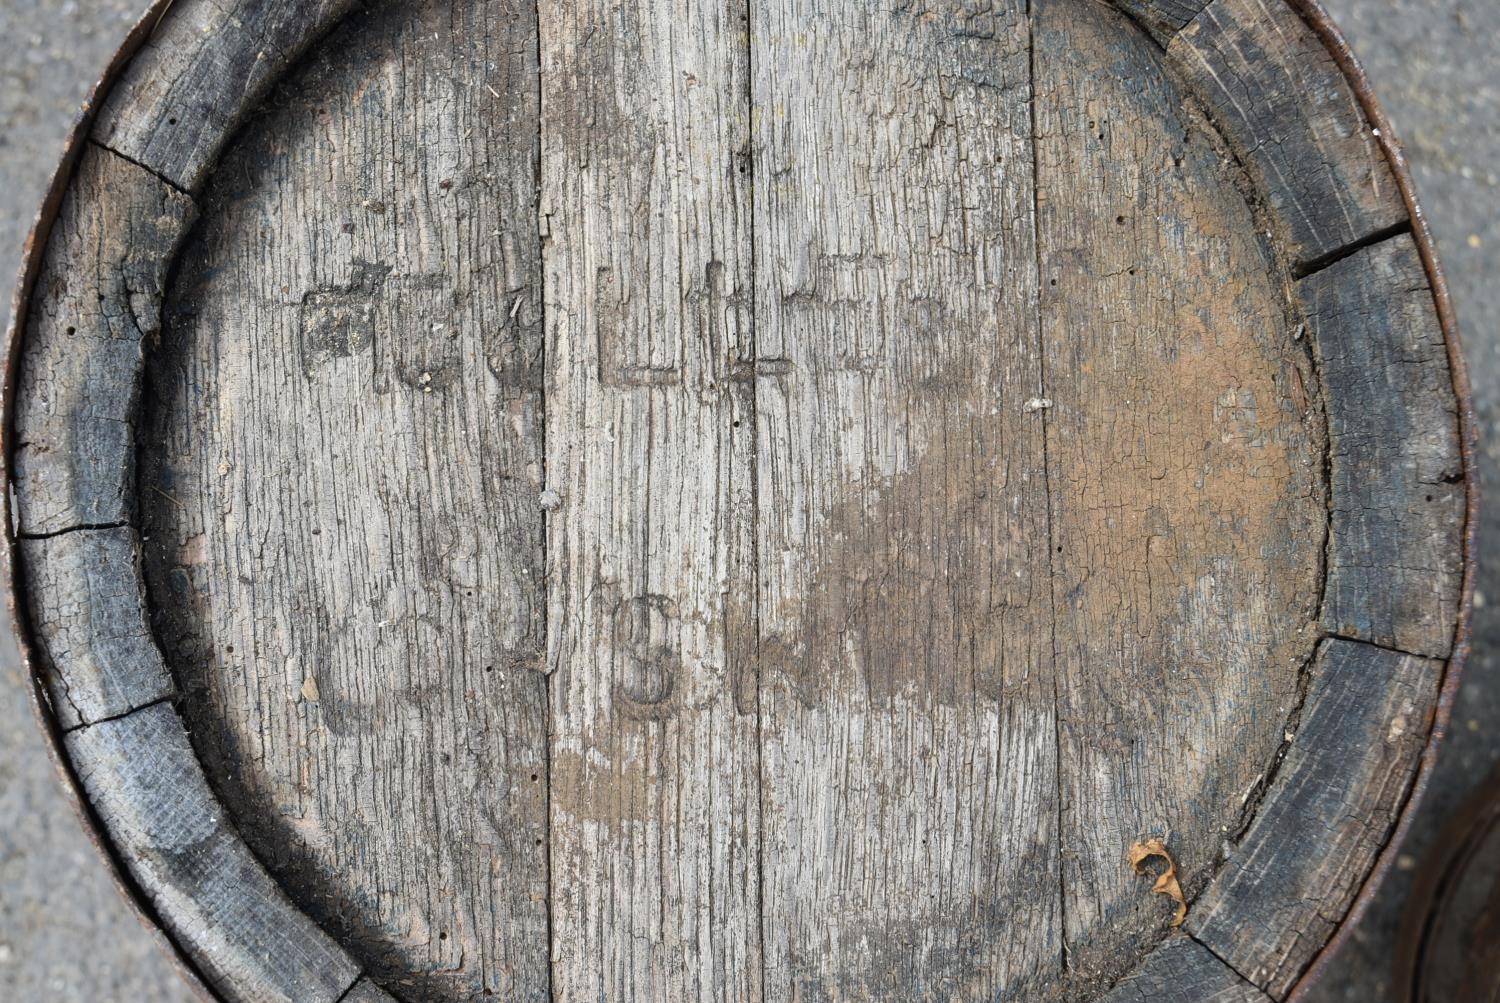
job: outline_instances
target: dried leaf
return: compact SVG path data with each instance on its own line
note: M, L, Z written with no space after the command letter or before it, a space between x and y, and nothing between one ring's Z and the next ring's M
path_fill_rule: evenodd
M1145 862L1150 858L1159 857L1166 862L1166 868L1157 878L1151 890L1155 893L1168 896L1177 903L1177 912L1171 924L1172 928L1181 927L1187 915L1188 906L1177 876L1176 864L1162 840L1157 837L1137 842L1129 850L1129 862L1137 874L1144 875L1150 871Z

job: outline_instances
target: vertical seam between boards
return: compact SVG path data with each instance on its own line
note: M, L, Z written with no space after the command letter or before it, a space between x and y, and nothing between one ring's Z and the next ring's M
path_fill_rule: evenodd
M1058 955L1062 974L1069 971L1062 773L1061 707L1058 674L1059 656L1057 626L1059 618L1055 561L1057 546L1052 507L1049 407L1038 410L1042 426L1042 463L1046 525L1051 649L1051 678L1053 705L1055 836L1057 851L1057 897L1059 913L1059 941ZM1048 383L1043 316L1043 260L1039 186L1040 164L1040 142L1037 106L1037 52L1035 22L1037 0L1027 0L1026 9L1028 46L1030 136L1032 157L1032 221L1036 299L1034 326L1037 347L1039 396L1048 397Z
M760 458L759 453L759 330L757 261L756 156L754 0L744 0L745 78L743 111L746 116L745 148L742 154L746 175L745 189L748 217L749 375L749 410L751 522L750 548L751 576L749 601L753 646L755 694L756 772L756 895L758 962L757 999L767 1000L766 887L765 844L766 810L764 757L763 668L761 650Z
M540 558L541 649L543 689L543 729L542 770L545 781L543 793L543 869L545 876L544 908L546 931L545 983L547 1000L556 999L553 964L556 949L554 916L553 829L551 798L553 775L552 746L552 667L550 663L551 625L550 619L552 575L550 545L551 513L546 505L538 504L541 513ZM535 95L537 115L536 133L537 139L533 175L538 276L539 357L537 361L537 423L539 431L539 461L543 494L551 489L549 461L547 398L549 370L546 263L548 235L542 189L545 134L542 20L541 0L535 0L533 6L536 73Z

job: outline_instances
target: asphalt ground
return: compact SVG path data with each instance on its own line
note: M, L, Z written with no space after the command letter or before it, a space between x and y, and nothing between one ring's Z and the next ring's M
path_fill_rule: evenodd
M1500 0L1323 0L1350 39L1404 142L1452 289L1467 349L1480 431L1482 480L1499 485L1500 445L1489 434L1500 411L1500 32ZM27 684L9 658L0 667L0 1001L185 1002L194 998L117 891L105 865L82 833L32 718ZM0 65L0 281L6 287L19 264L20 247L82 97L145 4L138 0L0 0L0 33L9 54ZM1500 760L1500 560L1500 508L1486 506L1482 519L1480 571L1473 654L1454 717L1452 734L1394 870L1306 1003L1381 1003L1391 999L1390 966L1397 929L1414 873L1442 824ZM8 318L8 293L0 307L0 328Z

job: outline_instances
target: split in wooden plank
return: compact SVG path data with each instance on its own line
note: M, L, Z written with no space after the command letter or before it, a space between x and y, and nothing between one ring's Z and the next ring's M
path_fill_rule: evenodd
M350 12L365 10L359 0L303 0L293 3L242 0L182 1L168 4L150 37L114 85L100 110L92 138L186 192L198 193L218 161L223 146L251 113L258 109L267 90L294 65L308 45L319 38Z
M1139 967L1100 999L1098 1003L1271 1003L1270 998L1238 975L1203 946L1187 936L1174 935L1159 944Z
M1294 270L1306 270L1380 234L1410 223L1408 212L1380 145L1336 59L1313 30L1285 0L1215 0L1171 41L1167 51L1209 108L1210 115L1247 168L1267 206L1277 237L1286 243Z
M1444 663L1341 639L1329 639L1320 646L1297 734L1249 831L1188 915L1187 930L1220 958L1273 997L1282 1000L1342 920L1392 832L1430 733Z
M367 978L361 978L338 1003L396 1003L393 997Z
M1074 0L1034 0L1042 341L1051 407L1047 412L1059 714L1063 881L1070 971L1078 997L1113 982L1160 939L1174 909L1124 864L1127 848L1148 836L1165 840L1190 898L1213 872L1225 832L1242 828L1247 792L1274 762L1315 642L1326 524L1320 413L1314 399L1297 406L1294 389L1313 385L1311 354L1297 339L1281 265L1258 237L1239 168L1221 147L1198 104L1166 73L1161 52L1118 12Z
M148 580L161 643L184 689L183 711L208 770L248 841L299 904L362 960L370 975L417 999L548 1000L545 688L543 656L540 264L536 222L536 27L531 5L435 1L386 4L344 23L294 74L235 143L202 199L207 210L174 285L162 349L153 355L140 481Z
M15 412L13 475L20 535L45 535L85 526L119 525L132 520L135 506L135 425L145 350L158 334L165 283L177 248L196 215L191 202L151 174L109 152L91 146L86 148L51 234L40 278L33 291L20 361Z
M168 931L213 987L231 1003L335 1003L359 975L358 968L331 939L287 899L238 837L205 779L179 718L169 703L158 703L120 718L72 731L64 741L83 787L126 866Z
M1447 347L1427 275L1412 236L1400 235L1347 258L1300 282L1296 290L1306 312L1328 410L1332 484L1331 529L1323 623L1328 632L1422 655L1444 658L1451 652L1461 593L1462 566L1453 558L1462 551L1467 493L1461 453L1458 406L1447 361Z
M546 299L548 534L553 984L556 999L727 1002L761 998L758 751L754 620L754 419L752 369L748 60L743 13L732 6L663 0L621 6L608 0L542 2L542 192Z
M22 540L20 547L30 609L30 625L59 725L65 730L123 714L173 694L173 682L150 630L140 569L139 542L135 530L123 527L103 530L80 530L42 539Z
M1173 37L1195 18L1212 0L1110 0L1116 7L1127 14L1162 46L1167 46Z
M1043 422L1043 385L1037 333L1028 22L1024 0L978 5L946 1L879 4L760 0L750 5L754 78L759 567L767 999L995 999L1052 991L1062 963Z

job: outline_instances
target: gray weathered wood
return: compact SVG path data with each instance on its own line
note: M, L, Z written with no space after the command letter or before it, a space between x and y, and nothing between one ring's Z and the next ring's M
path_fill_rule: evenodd
M368 979L361 978L338 1003L396 1003L393 997Z
M730 6L664 0L630 5L562 0L542 3L542 217L546 282L548 550L554 993L559 1000L732 1001L760 999L759 795L753 625L755 431L751 371L747 60L742 12Z
M1443 663L1335 638L1320 646L1296 736L1250 829L1188 916L1187 930L1233 968L1275 998L1282 999L1342 919L1392 831L1431 728L1443 670Z
M1451 650L1460 599L1462 569L1451 557L1462 548L1467 498L1458 428L1458 404L1446 363L1447 346L1416 246L1410 235L1400 235L1341 261L1299 283L1296 291L1305 308L1328 404L1332 487L1331 534L1323 624L1326 631L1418 654L1444 658Z
M1407 210L1389 167L1348 82L1333 57L1308 24L1283 0L1216 0L1174 38L1168 49L1175 63L1199 91L1220 130L1247 167L1295 267L1305 267L1383 231L1409 222Z
M359 0L300 0L291 3L268 0L179 0L167 6L147 42L131 62L101 108L92 133L94 139L158 175L184 192L197 192L216 163L224 145L273 84L296 62L307 46L352 10L363 10Z
M147 617L139 564L139 543L134 529L118 528L102 530L80 530L42 539L23 540L21 546L23 573L27 576L31 623L41 654L54 710L60 725L66 729L120 715L173 694L172 679L153 638Z
M283 895L238 837L205 779L180 721L170 704L159 703L123 717L73 731L65 738L68 752L90 801L107 828L124 863L175 940L229 1003L335 1003L355 980L359 970L344 952Z
M1269 997L1243 979L1200 944L1185 935L1174 935L1161 943L1140 967L1100 999L1099 1003L1270 1003Z
M251 844L300 902L380 977L411 998L547 999L546 722L541 599L540 300L534 178L537 153L536 26L529 7L436 1L387 5L338 29L233 147L204 197L207 220L184 257L161 350L155 358L141 497L151 589L162 641L187 695L183 707L201 753Z
M1044 394L1037 338L1028 36L1023 0L974 8L953 1L877 4L760 0L751 6L754 81L759 564L766 995L773 1000L1010 998L1053 981L1061 968L1055 758L1042 414L1027 405Z
M87 147L53 229L39 279L33 291L17 389L12 477L17 496L19 529L22 534L51 534L78 527L117 524L130 520L134 509L135 419L145 347L157 333L166 278L177 246L195 216L191 202L145 171L104 150Z
M1045 360L1054 589L1066 936L1073 979L1081 985L1112 983L1160 937L1174 910L1123 862L1130 845L1148 836L1164 839L1190 897L1212 872L1225 831L1238 830L1247 795L1272 766L1314 642L1326 521L1319 412L1313 402L1297 407L1294 386L1314 386L1309 355L1289 321L1284 276L1258 237L1237 166L1222 155L1203 113L1163 70L1160 51L1118 14L1072 0L1034 0L1042 341Z

